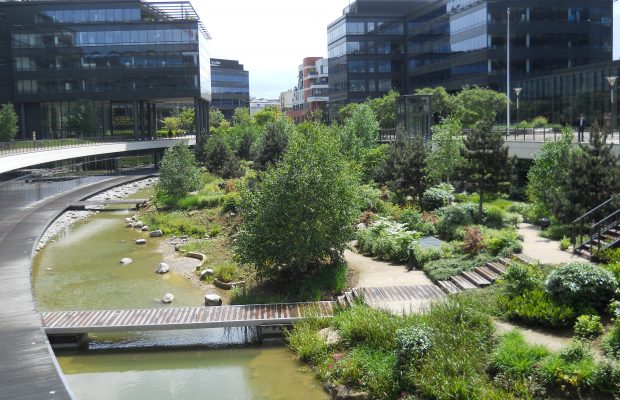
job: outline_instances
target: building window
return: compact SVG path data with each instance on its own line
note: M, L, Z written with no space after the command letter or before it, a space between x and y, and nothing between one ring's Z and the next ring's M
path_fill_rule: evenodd
M366 81L364 80L351 80L349 85L350 89L350 91L355 92L367 91L366 90Z
M16 83L16 88L18 93L21 94L33 94L38 92L38 81L36 80L18 80Z

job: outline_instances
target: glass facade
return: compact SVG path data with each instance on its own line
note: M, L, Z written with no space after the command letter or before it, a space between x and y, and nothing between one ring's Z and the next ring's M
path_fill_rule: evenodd
M235 60L211 59L211 67L212 103L212 107L220 110L228 120L232 119L235 108L242 107L248 108L250 101L249 74L239 62Z
M100 9L79 9L45 10L37 14L35 18L35 23L40 24L61 24L84 23L111 22L120 22L141 21L141 15L140 8L104 8Z

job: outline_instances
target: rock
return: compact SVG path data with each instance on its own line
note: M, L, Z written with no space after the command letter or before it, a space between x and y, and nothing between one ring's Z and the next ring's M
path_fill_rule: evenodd
M343 385L338 385L333 389L332 394L332 398L338 400L369 400L370 398L368 393Z
M172 303L172 302L174 299L174 295L170 293L166 293L162 300L164 304L165 303Z
M329 327L323 329L319 331L319 337L322 338L325 343L329 346L334 346L338 344L340 340L340 336L338 332L334 329Z
M190 236L186 235L181 236L179 238L183 240L189 239L187 238Z
M128 223L133 222L133 219L131 218L125 218L125 222Z
M199 193L198 191L191 191L193 192L189 192L188 195L192 196L196 196L200 194Z
M134 223L130 222L126 224L126 227L129 228L134 228Z
M180 251L181 245L179 244L175 244L174 246L174 250L176 251Z
M156 273L160 274L164 274L168 272L169 272L170 268L168 264L164 263L160 263L157 267L156 269Z
M219 295L213 294L209 294L205 295L205 306L221 306L222 304L222 299Z
M121 264L126 265L130 264L134 261L130 258L122 258L120 261Z
M206 269L200 272L200 279L203 280L210 276L212 276L214 273L215 272L211 269Z
M356 225L356 229L359 230L365 229L367 228L366 224L362 223L358 223L360 224Z
M162 231L160 230L155 230L151 232L150 232L149 236L152 237L162 237L164 236Z
M144 232L149 231L149 227L145 225L145 226L142 227L141 230L142 231Z
M49 268L45 268L46 271L53 271L53 268L47 267Z
M147 243L146 239L138 239L134 242L139 245L143 245Z
M138 221L134 223L134 227L140 229L144 226L144 223L142 221Z

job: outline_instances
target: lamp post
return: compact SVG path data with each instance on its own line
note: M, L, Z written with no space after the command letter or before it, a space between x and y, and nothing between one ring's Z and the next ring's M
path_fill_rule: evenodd
M516 124L517 122L517 128L520 121L519 120L519 96L523 89L524 88L518 87L516 87L513 89L516 95L517 103L516 102L517 119Z
M506 39L507 49L507 86L506 90L507 102L507 120L506 137L508 137L510 130L510 87L510 8L507 8L507 35Z
M608 76L607 79L610 86L610 90L611 110L611 124L612 136L616 127L617 117L616 112L616 108L614 98L615 85L618 77L616 76Z

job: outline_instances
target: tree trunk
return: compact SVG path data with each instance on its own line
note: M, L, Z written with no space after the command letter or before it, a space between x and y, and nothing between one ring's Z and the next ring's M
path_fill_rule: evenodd
M481 190L480 189L479 198L479 202L478 219L478 223L482 223L483 219L483 196L484 192Z

